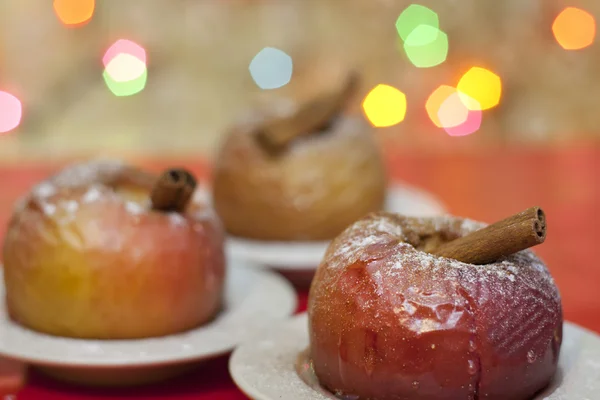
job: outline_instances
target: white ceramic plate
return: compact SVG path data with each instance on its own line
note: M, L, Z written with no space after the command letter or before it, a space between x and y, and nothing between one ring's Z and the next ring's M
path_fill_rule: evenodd
M325 253L329 242L271 242L229 237L227 241L227 251L230 258L240 259L256 265L263 265L272 267L283 272L288 271L303 271L314 272ZM389 187L385 208L388 211L413 216L430 216L445 213L445 207L432 195L420 189L404 184L397 184Z
M307 315L303 314L279 326L260 339L246 342L235 350L230 360L229 369L236 384L246 395L255 400L331 400L332 396L321 389L309 386L297 373L296 366L299 355L308 347ZM564 326L564 338L559 361L559 370L553 384L532 400L594 400L599 398L600 390L600 336L570 323L566 322Z
M65 368L117 368L121 371L128 368L133 368L170 365L203 360L226 354L250 334L258 332L291 315L295 310L297 301L295 291L285 279L274 273L269 271L246 267L237 262L229 265L225 295L225 307L219 316L211 323L187 332L158 338L127 340L87 340L66 338L51 336L33 331L18 325L8 318L4 302L4 284L0 280L0 355L38 366Z

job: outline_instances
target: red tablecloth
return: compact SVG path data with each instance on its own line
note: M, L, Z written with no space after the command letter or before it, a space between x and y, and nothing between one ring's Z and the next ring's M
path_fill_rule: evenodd
M424 187L442 198L452 213L491 222L534 205L542 205L548 216L548 240L536 250L547 262L561 290L566 319L600 332L600 216L600 147L589 147L537 150L497 150L474 155L449 154L445 155L397 153L388 156L391 177ZM123 398L160 399L231 400L246 398L234 386L227 372L227 356L202 365L186 375L166 383L142 388L105 390L78 388L52 381L34 372L30 374L27 386L17 395L20 400L118 399ZM5 226L13 201L33 184L56 169L58 165L28 165L0 166L0 227ZM186 165L204 178L209 172L205 164L195 161L177 160L176 165ZM170 165L169 160L159 161L140 160L140 164L156 170ZM306 291L300 289L300 311L306 307Z

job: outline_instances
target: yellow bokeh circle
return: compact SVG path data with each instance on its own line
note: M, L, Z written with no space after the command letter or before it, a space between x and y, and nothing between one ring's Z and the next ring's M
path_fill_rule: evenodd
M403 121L406 115L407 106L407 102L405 94L399 90L391 86L383 84L379 84L369 92L363 101L362 106L366 116L373 126L378 127L387 127L395 125Z
M465 94L461 98L468 109L474 111L490 109L498 105L500 101L502 93L502 84L499 76L491 71L481 67L473 67L462 76L457 86L458 94Z

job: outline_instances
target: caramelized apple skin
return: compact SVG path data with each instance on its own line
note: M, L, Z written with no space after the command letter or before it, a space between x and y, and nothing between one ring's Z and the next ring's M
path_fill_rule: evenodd
M474 278L475 274L481 274L481 269L473 269L463 274L461 284L475 311L478 350L482 368L480 380L480 398L494 400L517 399L529 399L536 392L547 384L555 373L562 341L562 309L556 288L544 266L531 252L526 252L520 256L525 264L511 268L509 282L500 282L492 276Z
M456 218L413 219L380 213L358 221L333 241L313 281L309 296L309 319L310 349L315 371L322 385L333 392L370 400L427 399L485 399L526 400L548 383L555 372L562 335L562 313L558 291L543 264L528 250L500 262L484 266L477 266L433 256L415 249L427 237L438 232L448 241L483 225Z
M34 191L17 210L9 226L3 250L8 312L14 320L32 329L58 336L106 339L139 338L165 335L193 328L211 319L220 310L225 274L222 228L216 216L206 207L197 203L192 204L184 214L167 214L147 210L149 205L130 200L137 198L148 199L149 187L128 184L115 189L98 184L61 185L59 180L50 185L51 191Z

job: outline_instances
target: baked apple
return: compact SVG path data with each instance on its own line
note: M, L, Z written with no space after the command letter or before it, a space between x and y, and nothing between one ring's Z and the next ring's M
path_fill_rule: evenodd
M325 240L332 239L351 223L369 213L383 209L386 190L386 176L378 147L368 126L359 118L345 116L337 119L324 131L299 138L280 154L274 155L265 150L256 138L255 133L266 117L251 123L237 126L226 139L216 162L213 185L213 204L227 231L232 235L254 239L287 241L304 240Z
M556 370L562 338L562 310L560 296L552 278L542 261L529 250L521 251L485 265L477 265L433 255L424 251L430 240L449 242L483 228L483 224L455 217L413 218L377 212L353 224L331 243L311 285L308 308L309 318L310 352L315 372L320 384L332 392L358 399L383 400L454 400L459 399L522 400L529 399L550 382Z
M111 161L99 161L72 166L37 186L19 203L9 225L3 249L7 307L11 318L28 328L53 335L81 338L112 339L143 338L170 334L190 329L208 321L218 312L221 305L225 273L223 246L224 234L219 221L211 209L194 199L183 212L158 212L150 208L150 195L157 177L135 168Z

